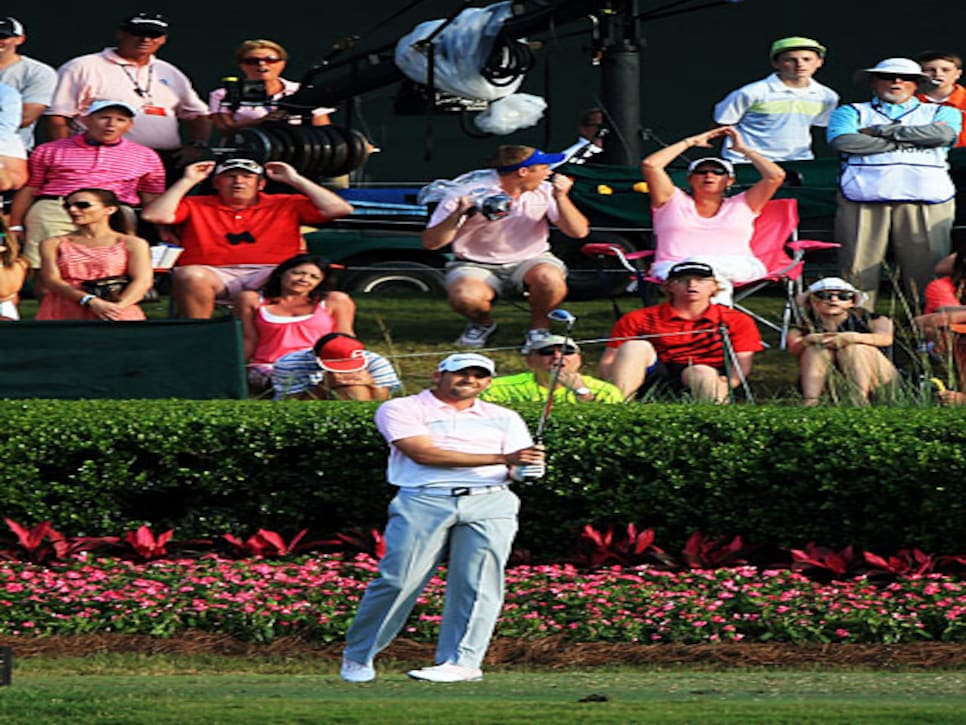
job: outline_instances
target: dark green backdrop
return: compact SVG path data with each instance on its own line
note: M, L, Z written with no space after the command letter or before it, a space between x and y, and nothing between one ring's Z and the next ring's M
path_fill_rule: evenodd
M643 125L668 141L709 124L710 107L729 90L768 73L767 49L773 39L791 34L816 37L831 49L819 79L839 91L845 101L862 99L866 95L849 80L853 70L890 56L912 55L926 48L942 47L966 52L963 30L966 25L966 4L952 0L855 2L827 0L795 3L748 0L653 22L643 27L647 45L642 52ZM108 0L97 3L67 3L62 1L7 9L25 24L29 37L23 52L56 66L69 58L109 46L119 18L141 9L168 13L174 28L162 55L189 73L204 98L224 74L233 71L231 53L240 40L253 37L268 37L284 44L292 54L287 75L296 80L339 38L354 32L379 45L400 36L422 20L442 17L461 4L458 0L427 0L389 25L373 30L382 21L410 3L405 0L301 3L236 1L219 3L193 3L177 0L132 3ZM363 98L360 108L371 136L384 151L368 163L367 174L376 180L401 180L445 176L481 164L498 140L471 140L460 133L454 117L434 123L434 160L424 162L424 126L419 120L393 117L390 103L396 89L386 89ZM578 109L594 104L599 82L586 54L587 36L556 39L544 33L548 45L523 89L549 99L548 124L504 138L508 141L544 145L559 149L571 143ZM667 4L665 0L638 0L641 11ZM560 36L590 25L586 23L557 29ZM550 65L549 93L544 88L544 71Z

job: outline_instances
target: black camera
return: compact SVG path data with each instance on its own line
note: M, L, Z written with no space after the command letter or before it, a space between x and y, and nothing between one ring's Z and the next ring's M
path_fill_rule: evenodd
M233 111L243 106L265 106L270 105L270 98L266 89L265 81L259 80L240 79L236 77L224 77L221 82L226 92L222 103Z

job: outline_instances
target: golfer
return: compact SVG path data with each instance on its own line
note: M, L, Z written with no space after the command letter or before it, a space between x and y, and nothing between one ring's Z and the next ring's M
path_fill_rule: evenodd
M496 372L493 360L476 353L457 353L444 358L433 375L433 389L383 403L376 412L375 423L389 444L388 481L400 489L390 505L385 537L386 552L379 566L380 576L368 586L347 636L340 675L348 682L369 682L376 677L372 659L387 646L401 628L424 587L448 551L447 589L435 665L406 673L412 678L437 682L482 680L481 665L502 605L504 588L504 569L517 528L518 497L508 488L511 481L538 478L544 474L544 453L533 441L520 415L497 405L477 400Z

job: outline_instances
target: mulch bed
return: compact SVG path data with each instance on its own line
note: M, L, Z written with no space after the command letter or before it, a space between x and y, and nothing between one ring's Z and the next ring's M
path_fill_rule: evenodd
M966 645L928 642L891 645L854 644L800 645L781 643L728 643L693 645L654 645L571 642L559 636L535 640L495 639L490 647L486 664L490 666L532 666L551 669L583 668L626 665L681 665L717 668L761 667L848 668L864 667L875 668L954 669L966 666ZM0 645L12 648L15 658L46 657L82 657L97 653L174 654L187 655L223 655L272 658L287 657L339 659L343 643L318 644L290 637L263 644L242 641L229 636L200 632L186 632L165 639L143 635L97 634L73 636L27 637L0 637ZM424 662L433 659L434 645L398 639L380 656L403 662Z

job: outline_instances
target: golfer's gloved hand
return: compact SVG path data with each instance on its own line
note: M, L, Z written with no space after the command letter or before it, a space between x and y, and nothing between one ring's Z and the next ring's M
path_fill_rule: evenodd
M519 482L540 479L546 474L546 467L544 463L535 464L517 465L512 468L511 475L512 480Z

